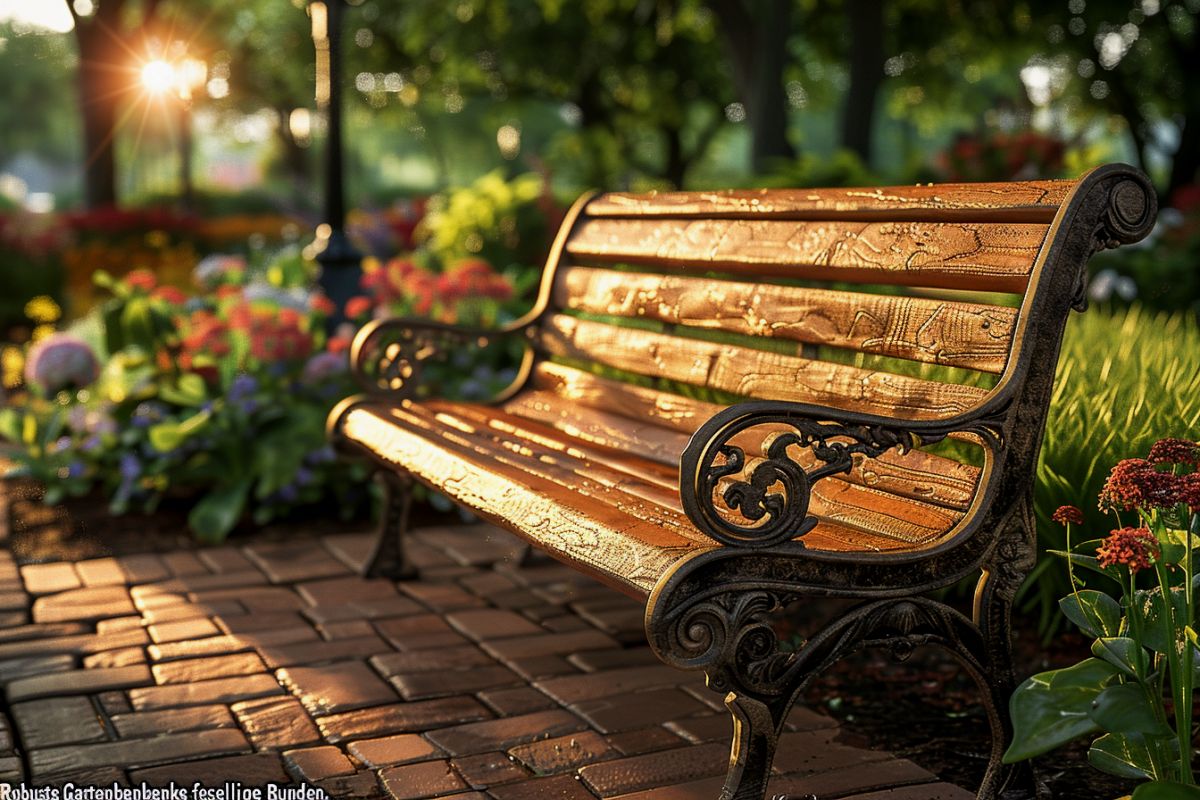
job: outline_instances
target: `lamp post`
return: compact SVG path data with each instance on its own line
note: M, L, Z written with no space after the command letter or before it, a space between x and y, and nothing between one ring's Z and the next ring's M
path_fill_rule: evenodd
M331 329L344 321L344 303L359 291L362 256L345 235L345 212L343 171L341 77L341 23L344 0L327 0L309 4L316 57L316 103L327 110L327 137L324 170L324 222L325 242L315 257L321 268L320 287L337 308L329 320Z

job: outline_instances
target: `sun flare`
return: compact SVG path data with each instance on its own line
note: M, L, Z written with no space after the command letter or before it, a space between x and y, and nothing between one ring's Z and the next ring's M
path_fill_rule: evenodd
M157 95L163 94L169 91L176 85L176 71L174 65L162 59L156 59L146 62L141 69L140 76L142 85L149 93Z

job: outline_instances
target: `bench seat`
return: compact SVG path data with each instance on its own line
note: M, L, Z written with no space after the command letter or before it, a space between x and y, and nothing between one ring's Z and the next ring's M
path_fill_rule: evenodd
M379 460L402 469L481 515L625 593L644 600L667 571L689 556L718 547L685 516L680 498L678 464L687 436L643 422L639 438L657 442L650 458L606 443L603 431L632 431L636 421L613 414L561 404L559 395L534 391L497 407L449 401L360 404L345 416L343 434ZM963 509L941 506L835 477L814 486L812 509L819 523L804 536L804 549L817 559L824 553L854 554L863 558L879 553L921 549L944 538L963 517ZM893 483L904 479L914 494L924 489L909 476L934 474L931 463L950 473L979 473L972 468L915 450L905 454L890 454ZM953 487L960 490L971 478L957 477Z

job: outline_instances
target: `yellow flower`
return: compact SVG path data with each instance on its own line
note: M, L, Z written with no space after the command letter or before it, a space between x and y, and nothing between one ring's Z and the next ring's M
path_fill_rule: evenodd
M31 339L34 343L55 333L56 329L53 325L45 324L39 324L32 330Z
M24 316L37 323L53 323L61 319L62 313L61 308L51 297L44 295L34 297L28 301L24 308Z
M0 354L0 378L5 388L14 388L22 384L22 374L24 366L24 356L20 348L16 346L6 346Z

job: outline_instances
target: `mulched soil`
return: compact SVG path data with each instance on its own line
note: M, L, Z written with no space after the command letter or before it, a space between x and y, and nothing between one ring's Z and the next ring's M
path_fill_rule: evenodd
M987 760L988 726L973 683L949 655L935 648L920 648L905 662L897 662L881 651L872 651L845 659L813 682L806 694L806 704L826 711L843 723L843 732L865 746L886 750L912 760L950 782L966 787L977 786ZM134 514L114 518L100 501L75 500L52 510L39 504L36 487L6 482L13 523L8 544L19 563L170 551L197 546L186 532L184 509L167 506L152 516ZM1102 774L1086 762L1087 743L1078 743L1039 760L1039 775L1057 800L1107 800L1129 794L1134 784ZM1037 632L1017 619L1018 674L1066 666L1090 655L1087 641L1075 633L1060 634L1044 647ZM319 536L346 529L347 522L306 516L302 525L279 523L263 528L235 530L231 541L278 541ZM414 525L449 524L458 518L420 504L414 508ZM834 610L836 605L815 604L809 608L815 618Z

